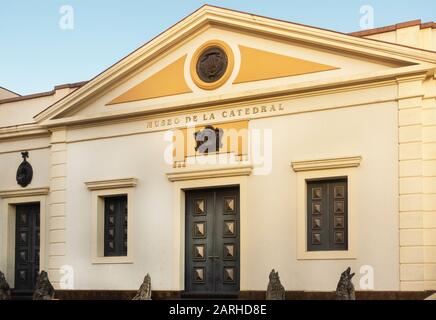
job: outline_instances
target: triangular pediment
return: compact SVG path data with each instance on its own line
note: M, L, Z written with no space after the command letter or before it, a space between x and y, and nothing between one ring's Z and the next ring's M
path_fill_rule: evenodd
M240 66L236 73L236 77L231 84L248 83L258 81L275 79L295 76L338 69L337 67L284 55L244 46L238 46L240 61ZM189 87L185 74L185 68L187 55L184 55L147 78L121 94L106 104L111 105L178 95L192 93L197 89Z
M108 69L71 94L51 106L35 117L41 124L54 125L151 113L166 112L184 107L193 107L234 100L292 91L306 86L319 87L348 79L355 81L376 76L378 80L384 77L394 77L396 72L414 72L418 69L436 65L436 53L389 44L296 24L260 17L252 19L252 15L209 6L204 6L142 47Z
M241 65L236 78L233 83L235 84L256 81L275 79L280 78L307 74L338 69L337 67L281 54L274 53L269 51L243 46L239 46L239 48L241 59Z

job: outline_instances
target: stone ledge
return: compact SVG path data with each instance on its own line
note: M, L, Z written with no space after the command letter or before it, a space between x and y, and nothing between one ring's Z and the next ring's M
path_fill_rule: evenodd
M306 160L294 161L290 164L295 172L308 171L321 170L332 169L345 168L356 167L360 166L362 160L362 156L353 156L349 157L340 157L319 159L311 160Z
M16 189L0 190L0 198L24 197L48 195L50 188L48 187L42 187L40 188L36 188Z
M137 290L56 290L55 298L62 300L129 300L133 298ZM435 293L434 291L356 291L356 300L423 300ZM286 291L286 300L335 300L335 291L330 291L322 292L320 291ZM166 300L181 299L183 295L183 291L165 291L154 290L152 293L152 300ZM266 291L241 291L237 299L244 300L265 300ZM204 296L211 298L214 296Z
M117 179L105 180L95 181L85 182L85 184L89 190L93 191L98 190L112 189L123 188L127 188L136 187L137 183L137 179L135 178L120 178L122 179Z
M237 165L235 166L230 166L208 167L205 169L201 169L197 168L195 169L189 168L177 169L173 171L166 174L170 182L180 181L200 179L215 178L223 177L242 176L246 176L251 175L253 169L252 165Z

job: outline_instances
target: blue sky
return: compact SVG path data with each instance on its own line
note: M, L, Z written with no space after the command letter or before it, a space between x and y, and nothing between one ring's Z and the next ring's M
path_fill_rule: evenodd
M276 18L344 32L348 32L360 30L360 6L371 5L374 9L374 26L378 27L415 19L421 19L425 22L436 21L436 0L430 0L248 0L199 1L195 0L163 0L157 1L137 0L0 0L0 85L21 94L27 94L51 90L54 85L88 80L187 15L206 3ZM62 30L58 24L62 16L59 9L65 5L70 5L74 11L74 29Z

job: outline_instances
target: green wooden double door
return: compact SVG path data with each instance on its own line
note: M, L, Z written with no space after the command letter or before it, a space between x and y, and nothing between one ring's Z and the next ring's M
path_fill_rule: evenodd
M239 187L230 187L232 188L204 189L187 191L185 201L186 205L185 238L185 293L224 294L235 294L239 293L240 279L240 212Z

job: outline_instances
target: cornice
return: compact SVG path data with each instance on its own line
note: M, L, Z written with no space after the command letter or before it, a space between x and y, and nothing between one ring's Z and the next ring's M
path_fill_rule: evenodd
M224 177L243 176L247 176L251 175L253 169L253 165L238 165L234 166L221 166L202 168L180 168L170 172L166 174L169 181L173 182L180 181L192 180L201 179L207 179Z
M5 140L25 138L32 136L49 136L50 134L49 130L37 124L26 124L24 125L20 125L0 128L0 141Z
M305 97L316 96L338 92L352 91L358 89L379 87L390 83L395 84L398 77L407 75L426 74L435 68L428 66L417 65L393 69L385 70L373 73L369 75L361 75L343 76L332 79L325 79L280 86L268 87L256 90L251 90L244 92L238 92L220 95L220 100L213 100L209 97L195 98L190 99L189 105L184 101L180 101L164 104L161 103L146 107L139 107L114 111L109 111L90 116L91 115L72 116L59 119L46 120L44 123L47 127L70 125L75 125L103 121L107 121L127 117L155 115L172 112L176 112L214 106L218 104L223 107L229 105L243 103L255 103L262 100L284 98Z
M48 187L42 187L40 188L32 188L18 189L14 189L0 190L0 198L24 197L48 195L50 188Z
M119 179L103 180L85 182L85 184L89 190L93 191L98 190L112 189L125 188L131 188L136 187L137 183L137 179L135 178L123 178Z
M332 169L345 168L356 167L360 166L362 160L362 156L353 156L351 157L343 157L329 158L309 160L305 160L293 161L291 164L292 169L296 172L307 171L321 170Z

